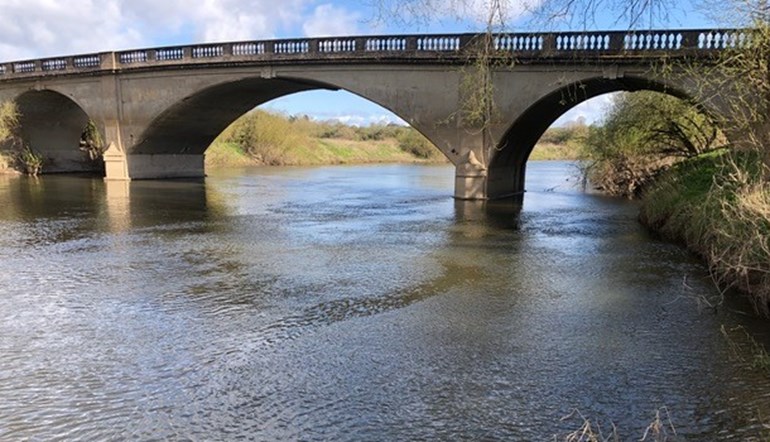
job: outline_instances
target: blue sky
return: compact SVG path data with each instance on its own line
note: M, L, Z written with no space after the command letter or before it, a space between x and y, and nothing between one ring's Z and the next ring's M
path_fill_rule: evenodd
M7 61L58 55L205 42L334 35L474 32L483 29L484 18L481 12L488 0L398 0L400 5L417 2L428 2L430 11L441 11L432 16L430 22L392 19L378 22L376 11L371 5L380 0L343 1L317 0L204 0L195 3L185 0L0 0L0 60ZM395 121L396 117L380 107L348 93L320 91L293 95L269 103L264 107L289 114L306 114L318 119L336 119L358 125ZM514 30L624 29L628 22L617 22L616 13L610 10L595 14L595 20L588 23L577 19L543 23L526 10L536 8L547 0L504 0L508 10L507 26ZM715 22L687 0L683 2L672 0L666 19L655 17L652 21L646 16L636 24L640 27L671 27L682 28L711 27ZM604 95L575 108L560 120L562 124L581 116L591 123L600 117L610 98ZM458 9L460 2L469 6Z

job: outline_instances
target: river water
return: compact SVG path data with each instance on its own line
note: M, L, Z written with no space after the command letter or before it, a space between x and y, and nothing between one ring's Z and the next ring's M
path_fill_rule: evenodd
M523 207L456 202L451 198L453 173L447 166L390 165L310 168L264 168L214 173L204 182L105 183L98 179L55 176L0 179L0 440L233 440L554 440L582 425L574 410L607 430L614 423L622 440L639 440L657 411L680 440L768 440L770 419L770 376L753 367L746 331L767 345L770 327L751 316L742 301L729 301L715 311L698 305L717 296L704 266L678 246L653 238L637 223L634 203L583 193L574 187L569 163L531 163Z

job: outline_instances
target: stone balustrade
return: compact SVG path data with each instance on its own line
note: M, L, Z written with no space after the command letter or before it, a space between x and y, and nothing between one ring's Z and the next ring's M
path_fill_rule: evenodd
M0 81L23 77L85 73L91 71L117 71L168 65L233 63L355 61L368 62L407 61L411 60L445 62L468 60L485 34L456 34L452 35L410 35L315 38L239 42L142 49L0 63ZM662 55L712 56L716 51L747 46L751 41L752 32L748 29L704 29L699 30L599 31L548 33L514 33L496 34L492 36L493 46L499 55L533 59L586 58L607 57L617 61L624 56L635 59L641 57L658 57Z

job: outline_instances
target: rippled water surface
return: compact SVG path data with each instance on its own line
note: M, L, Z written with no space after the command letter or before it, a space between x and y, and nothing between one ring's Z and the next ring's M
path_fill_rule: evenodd
M729 302L715 313L699 307L697 300L716 296L704 266L676 245L652 238L637 224L635 204L583 193L570 186L571 165L564 163L532 163L528 169L528 190L522 207L455 202L451 197L453 173L447 166L382 166L260 169L214 174L202 182L111 183L75 177L0 178L0 440L194 439L315 440L551 440L581 426L578 419L560 419L576 410L607 427L614 422L623 440L639 440L658 409L669 416L680 440L768 440L770 419L770 377L753 368L743 329L766 343L770 328L750 316L742 302Z

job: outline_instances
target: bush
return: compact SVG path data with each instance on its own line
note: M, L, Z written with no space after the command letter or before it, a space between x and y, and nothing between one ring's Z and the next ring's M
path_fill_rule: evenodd
M440 152L429 140L416 130L411 128L404 128L398 136L399 148L404 151L413 155L418 158L425 159L431 159L437 156Z
M682 159L695 157L722 147L727 142L713 121L689 104L677 98L654 92L638 92L620 94L613 104L602 126L589 128L582 155L586 160L582 168L588 179L600 189L610 194L632 198L639 196L650 183L666 169Z
M7 102L0 103L0 143L5 142L13 137L15 133L15 130L18 124L18 112L15 103L9 101Z
M262 163L272 165L279 165L284 163L285 152L290 148L297 145L309 143L309 131L307 122L296 119L292 121L284 116L263 111L257 110L247 114L235 122L220 135L218 141L236 143L248 154Z
M36 176L41 173L44 163L44 159L42 155L36 152L26 145L16 156L16 160L18 165L17 167L27 175Z
M88 162L101 164L101 159L104 152L105 148L101 135L98 130L98 129L93 121L89 120L86 127L82 132L79 149L83 152Z

